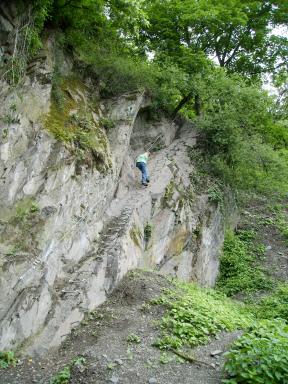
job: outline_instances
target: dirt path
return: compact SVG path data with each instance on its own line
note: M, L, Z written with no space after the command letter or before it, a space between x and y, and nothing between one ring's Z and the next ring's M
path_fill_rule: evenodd
M218 350L224 352L239 333L221 334L218 340L213 340L210 344L196 348L193 352L193 357L210 365L196 364L180 360L178 356L170 352L165 354L151 345L158 335L156 324L164 312L161 306L152 306L148 304L150 300L160 295L163 288L170 287L170 283L163 276L148 272L133 272L124 279L107 302L92 313L79 325L65 341L59 350L50 354L45 358L26 359L20 360L18 367L0 371L0 384L48 384L52 376L71 363L77 356L81 355L85 357L85 364L75 364L71 371L70 384L83 383L87 384L98 383L131 384L137 383L164 384L209 384L221 382L221 371L224 359L221 352L212 358L211 352ZM134 338L133 334L138 336L136 342L128 342L127 338Z

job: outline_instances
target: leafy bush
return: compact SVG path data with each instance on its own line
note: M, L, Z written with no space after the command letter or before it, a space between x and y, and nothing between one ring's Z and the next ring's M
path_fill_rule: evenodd
M202 289L193 284L183 283L178 283L178 287L184 292L167 291L156 303L164 304L168 309L161 322L162 337L154 343L161 349L177 349L184 345L188 345L192 347L208 342L211 336L215 336L222 331L231 331L238 328L244 328L250 324L252 317L243 306L230 300L220 293L209 289Z
M220 260L220 274L217 283L217 288L218 288L229 296L233 295L239 292L244 293L254 292L258 290L268 290L272 288L272 282L271 280L257 262L256 257L259 251L259 246L253 253L253 247L251 241L252 232L242 231L238 236L228 230L226 233L223 250Z
M276 383L283 384L288 383L288 325L282 320L266 320L256 324L238 340L234 344L232 348L226 355L227 360L225 364L224 369L229 378L223 381L223 383L232 384L242 383L259 384Z

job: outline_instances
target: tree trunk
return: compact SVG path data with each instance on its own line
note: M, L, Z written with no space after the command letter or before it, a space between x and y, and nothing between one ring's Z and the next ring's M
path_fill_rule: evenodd
M202 114L202 108L201 99L198 93L197 95L196 93L194 101L194 106L195 112L197 116L201 116Z
M174 119L179 111L180 111L185 104L192 99L193 95L193 91L189 92L186 96L184 96L177 106L173 112L172 117Z

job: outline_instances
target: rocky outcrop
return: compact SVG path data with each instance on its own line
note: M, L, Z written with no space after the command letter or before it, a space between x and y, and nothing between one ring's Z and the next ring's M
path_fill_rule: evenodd
M83 106L95 129L93 139L105 141L105 146L90 158L77 156L83 153L82 137L66 141L47 125L47 115L51 119L51 84L54 62L48 40L45 60L26 79L22 86L12 91L6 83L2 82L0 168L1 187L0 258L1 267L0 312L0 349L10 349L19 346L28 353L44 353L47 349L58 346L75 325L83 318L85 312L102 303L109 293L129 270L137 267L150 268L188 280L194 280L205 286L213 286L218 271L218 255L223 239L222 216L218 207L210 204L206 195L192 195L189 176L192 167L187 150L196 144L195 131L190 125L177 125L162 117L158 122L150 122L144 110L148 103L144 94L136 93L93 105L88 101L92 82L88 79L67 83L64 90L66 97L72 100L66 118L75 116ZM140 184L140 176L134 164L137 153L157 138L156 150L149 164L151 182L145 190ZM68 60L64 65L66 73L73 69ZM114 123L105 130L106 121Z

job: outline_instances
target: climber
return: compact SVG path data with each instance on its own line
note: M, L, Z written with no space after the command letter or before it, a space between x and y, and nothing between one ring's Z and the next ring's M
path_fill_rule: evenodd
M150 155L150 152L148 151L138 156L136 162L136 167L141 171L142 175L142 185L147 186L150 180L149 179L147 167L147 162Z

